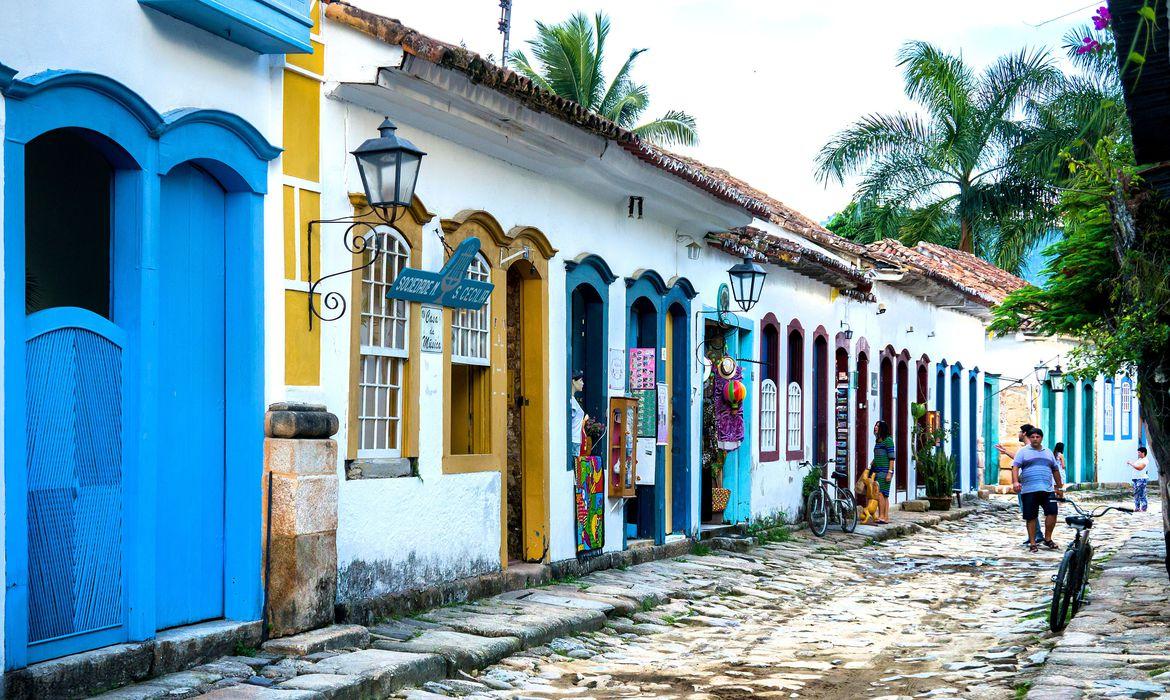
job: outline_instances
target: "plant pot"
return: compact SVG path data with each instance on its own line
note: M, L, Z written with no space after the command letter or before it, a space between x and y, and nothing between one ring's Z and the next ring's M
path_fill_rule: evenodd
M930 510L941 511L947 511L951 509L953 498L949 496L944 496L938 497L932 496L928 496L927 500L930 502Z

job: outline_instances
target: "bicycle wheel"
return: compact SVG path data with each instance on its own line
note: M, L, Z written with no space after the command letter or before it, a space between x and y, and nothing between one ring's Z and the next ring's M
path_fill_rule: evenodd
M1049 627L1052 632L1060 632L1066 624L1071 600L1071 590L1074 583L1070 578L1075 578L1076 564L1076 550L1070 549L1065 552L1054 579L1052 598L1050 605L1049 620Z
M1070 618L1076 615L1084 604L1087 596L1088 582L1089 578L1091 561L1093 556L1093 549L1091 545L1086 544L1083 548L1078 569L1077 576L1072 592L1072 597Z
M819 537L824 535L827 529L829 516L827 509L826 499L823 489L817 488L810 494L806 503L806 516L811 531Z
M858 523L858 513L854 496L852 492L844 491L842 496L838 502L840 510L842 530L847 533L852 533L855 529Z

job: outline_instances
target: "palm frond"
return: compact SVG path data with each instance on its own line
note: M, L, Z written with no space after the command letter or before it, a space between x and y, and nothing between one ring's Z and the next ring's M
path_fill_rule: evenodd
M900 151L920 149L935 141L935 135L918 115L898 113L890 115L874 114L864 117L846 129L838 133L821 149L816 157L816 177L823 182L836 181L843 184L846 177L863 169L875 160Z
M682 145L687 146L694 146L698 143L697 124L693 116L678 110L668 110L663 116L650 122L639 125L633 129L634 133L650 142L664 146Z
M538 69L531 64L527 56L522 51L514 51L510 53L508 64L513 70L528 78L544 89L555 92L552 86Z
M629 87L632 83L630 76L634 62L647 49L634 49L610 82L609 86L598 104L597 111L605 116L616 111L614 105L624 99L629 92Z
M608 110L601 114L625 129L633 129L635 124L649 106L649 96L647 87L643 84L637 84L627 81L616 87L616 93Z
M973 73L960 56L953 56L924 41L911 41L902 46L898 54L898 66L902 68L907 96L924 104L936 121L949 126L955 132L963 122L976 86Z

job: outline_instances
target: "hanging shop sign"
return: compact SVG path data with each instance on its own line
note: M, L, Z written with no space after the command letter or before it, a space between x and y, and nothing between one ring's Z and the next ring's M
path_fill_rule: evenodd
M473 237L465 240L458 245L445 265L437 273L411 268L403 269L386 295L389 299L401 299L462 309L479 310L488 301L494 287L492 283L466 278L467 271L480 249L480 241Z
M655 438L657 434L657 394L656 389L635 389L630 391L631 395L637 399L638 408L637 437L642 438Z
M441 308L430 306L422 306L420 315L421 325L421 351L431 353L443 353L443 312Z

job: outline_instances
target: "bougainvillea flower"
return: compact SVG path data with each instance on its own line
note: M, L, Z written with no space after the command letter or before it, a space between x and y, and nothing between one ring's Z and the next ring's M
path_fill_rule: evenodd
M1085 37L1083 40L1083 45L1077 48L1075 54L1082 55L1099 51L1101 50L1102 46L1099 42L1091 37Z
M1111 22L1111 14L1108 8L1104 6L1101 6L1093 17L1094 28L1099 31L1108 28Z

